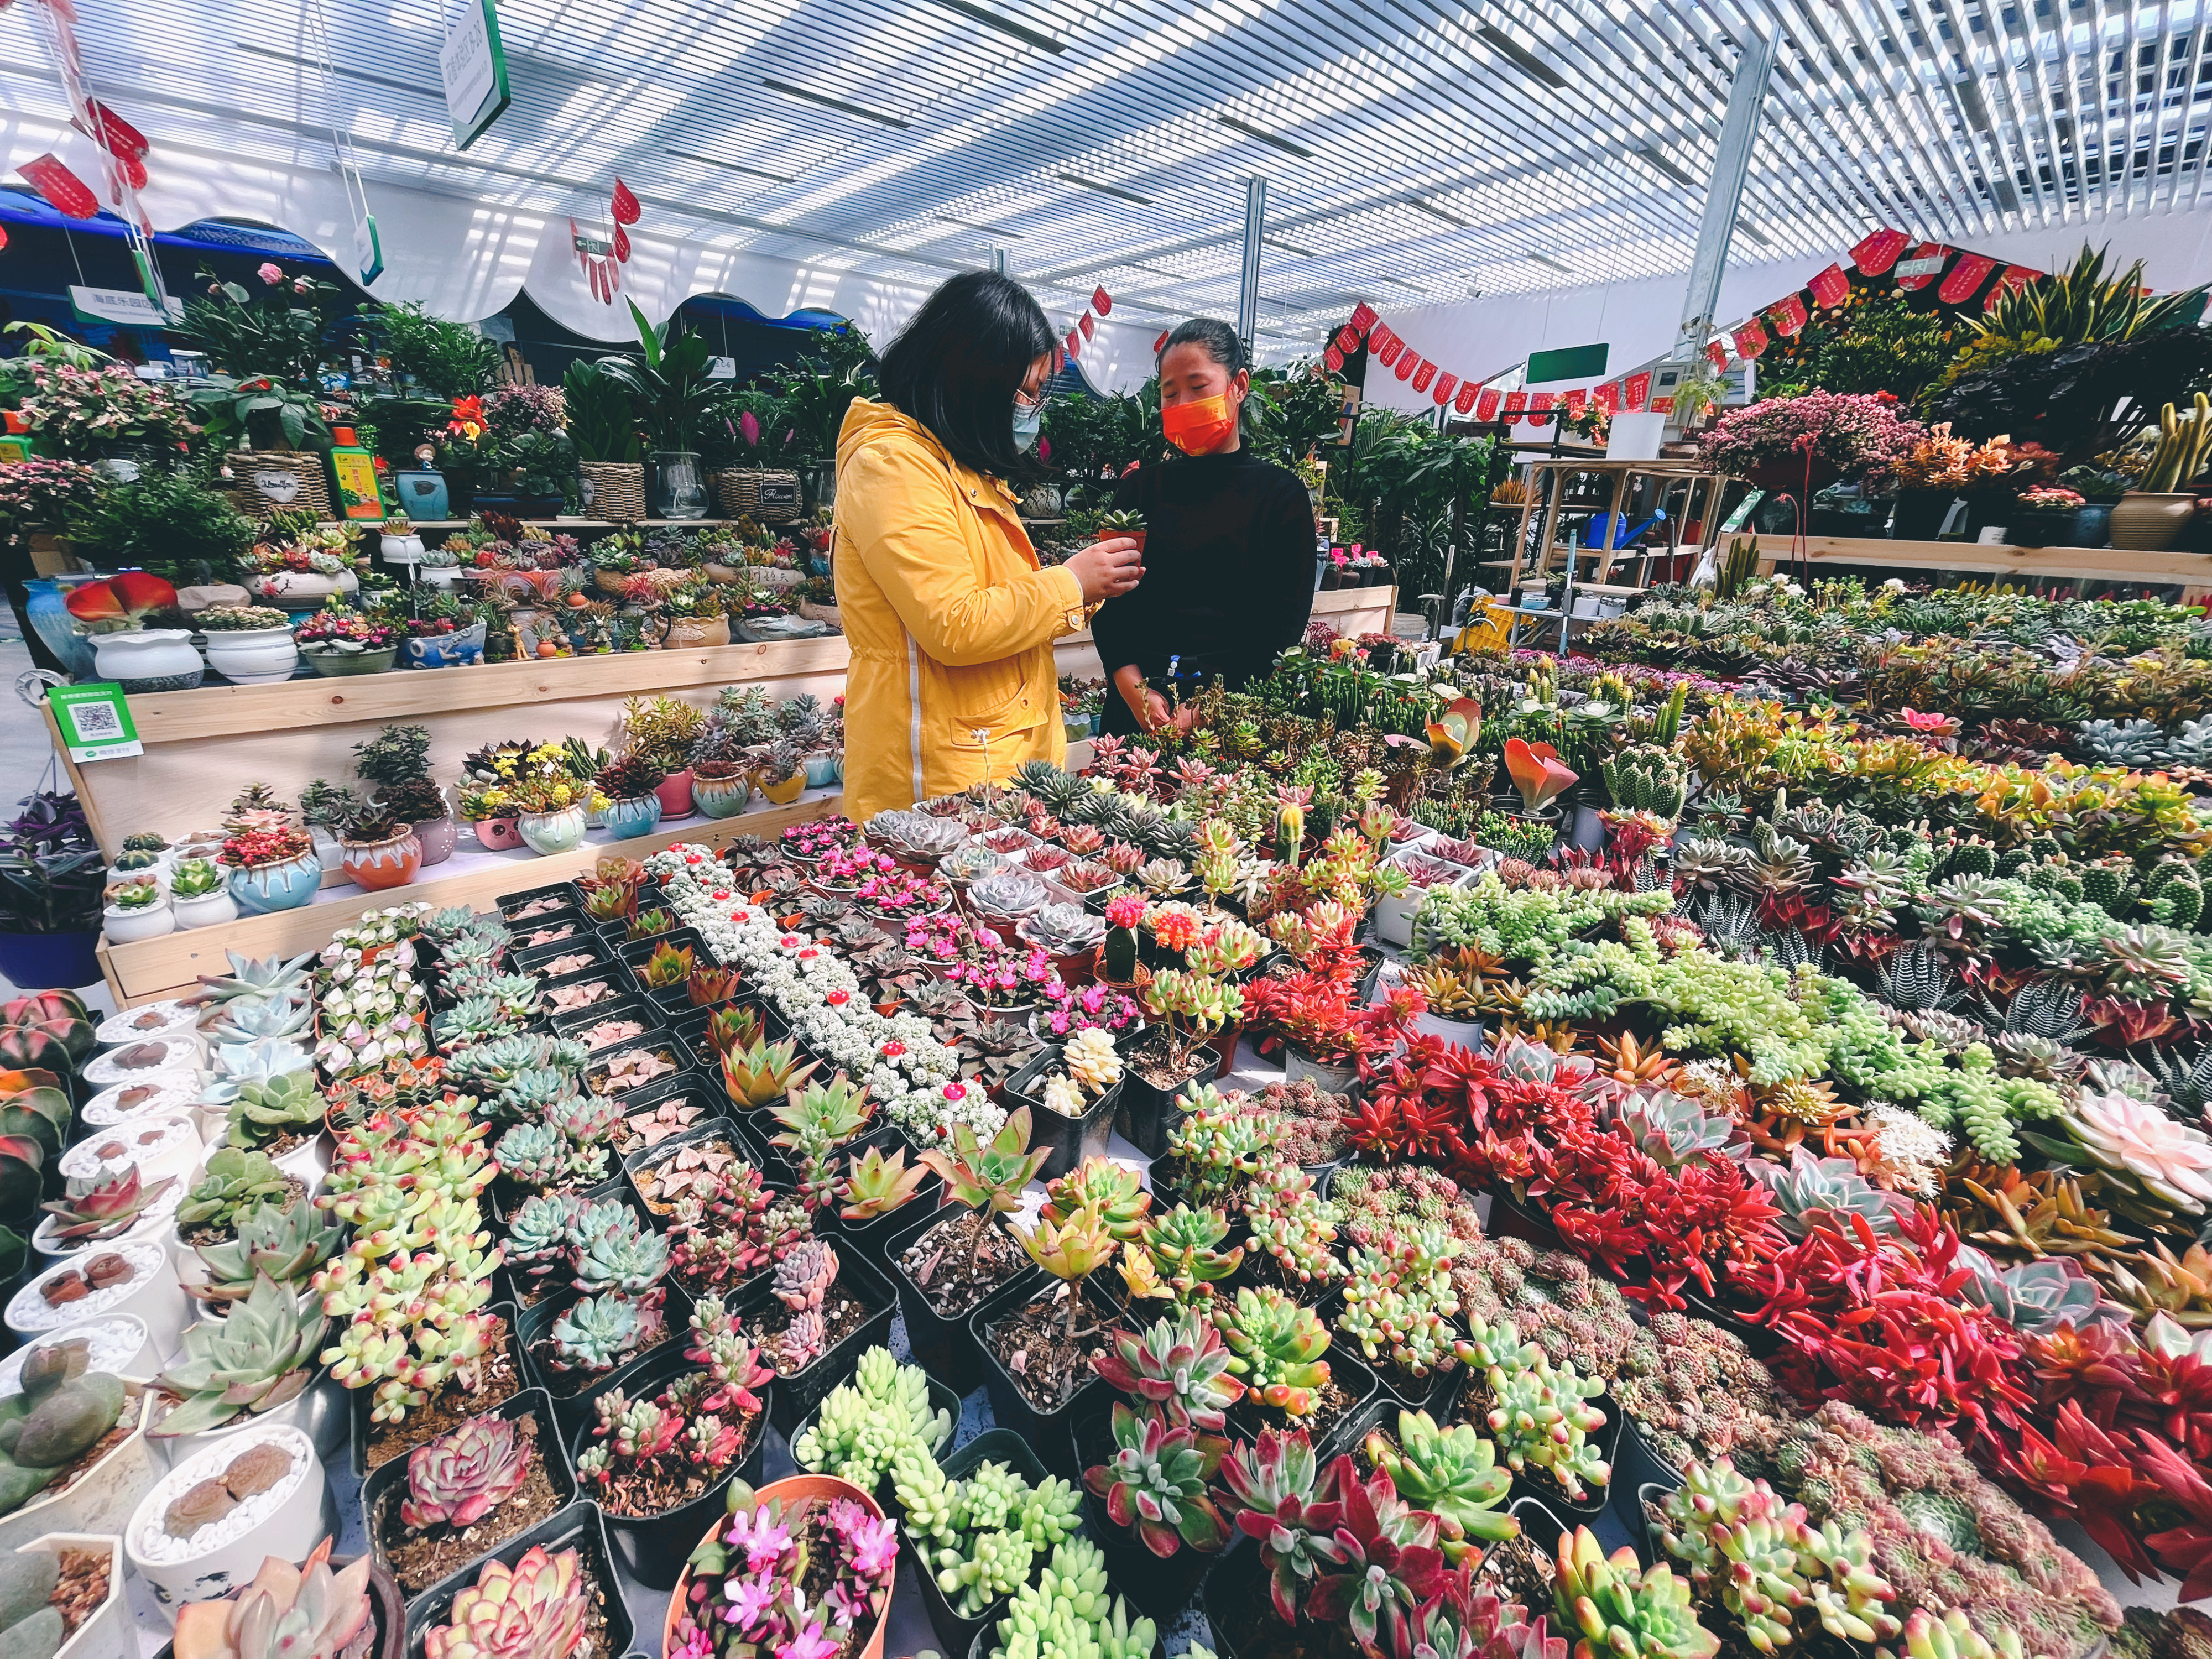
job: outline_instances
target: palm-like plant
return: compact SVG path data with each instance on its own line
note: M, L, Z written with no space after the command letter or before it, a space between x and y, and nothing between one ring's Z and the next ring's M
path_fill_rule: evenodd
M693 450L728 393L723 383L709 379L710 348L703 335L678 328L674 321L656 331L633 300L629 306L639 337L639 356L619 356L599 360L599 371L629 394L635 416L649 449L678 453Z

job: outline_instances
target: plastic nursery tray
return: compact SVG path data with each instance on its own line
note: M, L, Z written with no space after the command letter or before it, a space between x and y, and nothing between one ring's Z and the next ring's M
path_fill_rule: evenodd
M569 909L511 924L514 936L514 951L518 954L542 948L547 944L568 944L594 939L593 931L578 911Z
M516 971L544 975L549 963L561 957L579 954L587 955L599 966L615 968L613 953L587 929L573 939L514 951L511 957Z
M541 981L548 1020L559 1014L579 1012L610 1005L631 994L630 984L619 966L600 961L589 967L567 975ZM570 1008L554 1006L555 993L574 987L593 985L602 988L593 1000Z
M1126 1073L1096 1099L1081 1115L1071 1118L1042 1104L1042 1081L1063 1062L1065 1044L1047 1044L1006 1081L1002 1101L1009 1109L1020 1103L1030 1107L1031 1134L1030 1149L1048 1148L1048 1156L1038 1173L1039 1179L1049 1180L1074 1170L1085 1158L1106 1154L1116 1119L1115 1114L1128 1079Z
M495 901L495 906L512 927L518 912L540 899L551 898L569 908L580 908L582 896L575 883L570 880L545 884L500 896Z
M665 1030L662 1011L645 999L631 993L613 1001L554 1017L551 1022L556 1031L562 1036L580 1037L589 1027L608 1020L622 1019L635 1020L643 1027L642 1036Z

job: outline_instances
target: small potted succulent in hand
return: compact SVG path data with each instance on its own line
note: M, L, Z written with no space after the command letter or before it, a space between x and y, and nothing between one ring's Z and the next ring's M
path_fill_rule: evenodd
M1134 540L1141 554L1147 533L1147 521L1145 514L1139 511L1117 509L1102 513L1098 522L1097 533L1101 539L1124 537Z

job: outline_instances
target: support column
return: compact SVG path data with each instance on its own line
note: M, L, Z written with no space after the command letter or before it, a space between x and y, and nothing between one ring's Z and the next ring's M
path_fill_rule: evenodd
M1717 298L1756 134L1776 56L1776 36L1753 34L1745 46L1733 77L1676 342L1668 361L1690 363L1701 356L1715 323Z
M1003 247L994 246L990 249L990 270L1002 276L1008 274L1008 264L1007 250Z
M1267 197L1267 179L1255 176L1247 179L1241 272L1237 328L1244 347L1248 362L1252 358L1256 327L1261 244Z

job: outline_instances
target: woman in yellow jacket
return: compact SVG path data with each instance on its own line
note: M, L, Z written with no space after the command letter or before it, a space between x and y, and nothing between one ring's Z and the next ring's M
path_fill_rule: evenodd
M1066 756L1052 641L1084 625L1085 608L1133 587L1142 574L1138 542L1115 537L1082 550L1058 568L1041 569L1009 486L1036 436L1054 338L1042 310L1020 285L997 273L975 272L951 279L927 301L881 359L879 401L855 400L845 417L838 442L834 552L836 593L851 659L846 695L845 812L854 819L969 787L988 775L1003 781L1024 761Z

